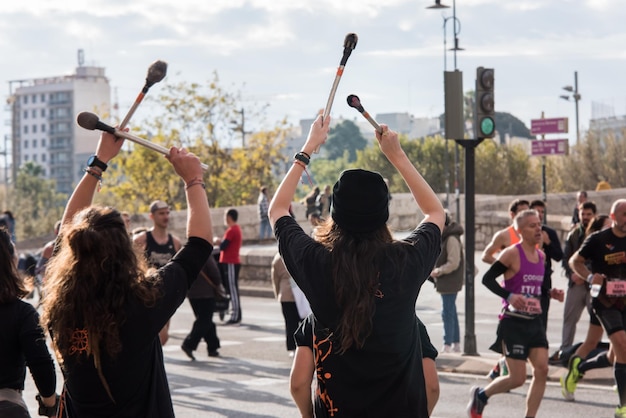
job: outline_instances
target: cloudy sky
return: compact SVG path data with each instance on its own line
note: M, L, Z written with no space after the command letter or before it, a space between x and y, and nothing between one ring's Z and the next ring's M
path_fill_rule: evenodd
M116 90L121 112L125 113L141 90L149 64L158 59L169 62L167 81L206 82L216 70L223 84L241 90L244 108L268 102L267 118L271 122L286 117L295 124L302 118L308 118L325 105L342 53L345 34L358 33L359 41L348 62L338 90L332 113L333 117L361 117L344 103L347 94L357 94L369 113L408 112L418 117L436 116L443 111L444 17L452 16L452 8L443 11L426 9L434 0L139 0L75 1L26 0L4 2L0 14L0 80L6 83L2 95L7 98L9 80L72 74L77 64L77 49L84 49L86 64L105 67L112 86ZM459 36L462 51L457 53L457 68L464 73L464 90L473 90L476 66L495 68L496 110L513 113L528 125L544 111L547 117L570 117L570 141L575 139L575 104L559 98L563 86L574 84L574 72L578 70L581 129L588 127L594 106L597 115L626 115L626 5L623 0L456 0L456 15L461 25ZM447 47L453 45L453 19L447 20ZM447 54L447 70L454 70L453 52ZM141 107L137 117L145 117L149 109ZM5 122L0 127L0 134L9 133ZM453 0L441 0L451 6Z

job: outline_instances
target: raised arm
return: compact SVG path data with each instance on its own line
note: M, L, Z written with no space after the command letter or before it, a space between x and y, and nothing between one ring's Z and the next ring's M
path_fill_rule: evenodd
M290 216L289 209L295 193L297 186L306 167L307 166L301 160L293 163L286 175L279 186L269 206L269 216L272 227L278 219L283 216ZM328 135L330 120L329 116L325 119L322 126L322 116L320 114L312 125L306 141L302 148L301 152L311 157L316 149L324 143Z
M445 216L443 207L439 199L428 183L424 179L408 158L402 149L399 142L397 133L390 130L387 125L381 124L382 134L376 131L376 136L381 150L390 162L398 171L401 175L409 188L419 207L425 216L422 222L431 222L435 224L442 230L445 222Z
M167 158L174 168L185 184L188 217L187 222L187 237L198 237L210 242L212 241L212 222L204 183L202 175L203 174L199 158L183 148L172 147Z
M101 178L103 174L100 168L96 167L90 167L79 182L67 203L62 219L61 230L65 224L70 222L76 213L92 204L95 191L99 185L100 181L97 177ZM118 154L125 140L123 140L103 131L98 142L95 154L99 160L107 164L114 157Z

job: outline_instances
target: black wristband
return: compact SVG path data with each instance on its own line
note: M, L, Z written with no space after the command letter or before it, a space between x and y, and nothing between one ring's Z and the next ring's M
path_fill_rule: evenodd
M306 165L308 165L310 161L310 157L308 157L305 153L301 152L299 152L295 154L294 158L299 161L305 164Z
M53 406L46 406L43 401L40 395L36 395L36 399L39 405L38 412L40 416L52 417L57 415L57 413L60 401L60 397L57 393L55 403Z
M104 173L108 167L108 165L102 161L101 161L95 154L90 156L87 162L87 166L90 167L95 167L93 166L100 168Z

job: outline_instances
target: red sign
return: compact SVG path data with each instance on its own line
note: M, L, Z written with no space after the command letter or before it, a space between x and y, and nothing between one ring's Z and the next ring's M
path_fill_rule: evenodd
M568 133L568 120L567 116L562 118L555 118L535 119L531 120L531 135L538 135L556 133Z
M534 156L565 155L569 154L568 153L568 139L557 139L555 140L531 140L531 155Z

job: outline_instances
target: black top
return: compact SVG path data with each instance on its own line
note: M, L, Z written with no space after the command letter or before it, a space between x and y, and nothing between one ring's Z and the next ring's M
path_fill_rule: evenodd
M40 394L45 397L53 395L56 389L56 375L54 363L46 345L46 339L42 329L39 324L39 317L34 307L29 303L20 300L0 305L0 389L7 388L23 390L27 365Z
M161 277L162 295L154 306L147 306L135 299L128 300L125 307L126 321L120 328L120 335L122 350L114 360L101 349L102 372L116 403L111 401L94 367L93 359L87 356L85 347L89 342L85 330L76 330L76 343L69 349L75 353L64 357L65 367L65 417L174 417L173 409L163 361L163 355L158 336L159 332L183 301L191 284L197 277L199 272L212 250L212 245L200 238L191 237L171 261L159 270Z
M593 233L587 237L577 252L587 261L592 273L604 274L608 280L615 279L626 280L626 237L622 238L616 236L613 232L611 228L605 230ZM606 306L611 306L616 304L619 309L626 307L626 298L606 297L606 279L598 299Z
M275 230L279 245L279 249L288 270L309 301L317 322L313 338L318 386L315 397L315 416L352 417L428 417L425 387L422 364L422 354L418 323L415 313L416 300L421 287L432 269L441 249L441 230L433 223L423 223L404 240L404 244L390 244L385 250L384 262L379 264L380 282L378 291L371 296L376 298L376 311L373 320L372 332L361 349L351 348L341 355L337 351L337 342L332 334L333 326L338 323L341 312L335 301L330 265L331 253L304 232L293 218L285 216L276 221ZM387 254L405 254L406 265L402 266Z
M145 255L149 265L156 268L159 268L165 265L173 257L176 252L172 235L168 233L168 241L164 244L160 244L156 242L150 231L146 231L146 240Z

